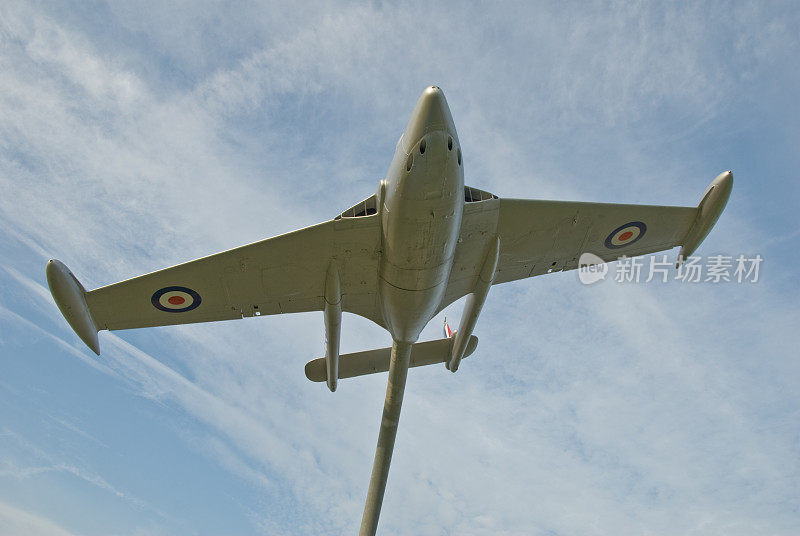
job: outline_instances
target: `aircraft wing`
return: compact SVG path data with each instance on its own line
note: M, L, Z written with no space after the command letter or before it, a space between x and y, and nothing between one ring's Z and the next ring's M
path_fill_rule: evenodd
M591 252L608 263L623 256L631 257L669 249L681 245L698 217L700 208L536 200L490 199L479 202L466 203L459 242L442 308L472 291L481 268L489 241L496 234L500 236L500 253L494 284L507 282L552 272L575 269L582 253Z
M502 283L555 271L577 269L580 255L589 251L609 263L623 256L632 257L665 250L680 245L695 220L699 209L692 207L680 207L521 200L508 199L500 202L498 229L501 239L501 252L494 284Z
M326 272L331 259L335 258L340 272L344 310L366 317L383 326L383 320L377 304L377 277L380 240L378 216L337 219L96 289L85 293L85 302L96 328L113 330L234 319L251 316L323 310Z

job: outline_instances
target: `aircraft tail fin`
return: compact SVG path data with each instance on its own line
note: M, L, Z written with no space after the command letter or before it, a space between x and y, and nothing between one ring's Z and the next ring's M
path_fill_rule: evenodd
M447 321L447 320L446 316L444 320L443 330L443 334L446 339L449 339L453 337L453 332L449 325Z
M340 355L338 375L339 379L389 371L391 347L383 348ZM453 338L445 338L413 344L410 359L410 367L415 367L446 362L450 357L451 348L454 340ZM327 371L324 357L308 362L305 367L305 373L308 379L315 382L327 382ZM477 346L478 338L472 335L468 342L464 357L473 353Z

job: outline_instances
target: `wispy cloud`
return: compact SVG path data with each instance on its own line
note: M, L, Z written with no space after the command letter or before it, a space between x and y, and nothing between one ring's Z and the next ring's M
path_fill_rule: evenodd
M71 532L47 518L30 512L19 509L3 501L0 501L0 514L4 527L4 532L10 536L20 536L24 535L29 536L72 536L77 533Z
M43 476L51 474L69 475L85 482L108 494L129 504L139 511L145 510L156 514L163 519L171 518L143 500L117 488L100 475L89 469L58 459L58 455L53 454L19 434L7 428L2 428L3 435L4 453L0 460L0 478L8 483L9 479L17 481L36 480Z
M129 496L115 488L104 479L98 475L91 473L72 465L66 464L61 464L41 466L32 466L20 467L15 464L5 460L0 470L0 477L22 480L44 474L49 473L64 473L72 475L116 496L117 497L132 502L138 506L144 506L145 503Z

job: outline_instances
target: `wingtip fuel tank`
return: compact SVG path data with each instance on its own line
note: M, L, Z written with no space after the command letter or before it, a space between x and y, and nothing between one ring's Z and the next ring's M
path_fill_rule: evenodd
M711 183L705 192L699 204L696 219L684 238L676 266L679 267L699 246L712 229L726 205L730 196L733 184L733 172L729 170L718 175Z
M86 291L68 268L60 261L53 259L46 264L46 275L49 287L54 300L65 318L74 331L95 354L100 355L98 333L99 329L92 317L85 298Z

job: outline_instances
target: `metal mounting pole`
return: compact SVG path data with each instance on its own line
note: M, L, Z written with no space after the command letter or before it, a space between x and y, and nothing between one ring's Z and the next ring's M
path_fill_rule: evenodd
M406 343L394 341L392 348L388 382L382 419L374 461L360 532L360 536L374 536L376 532L388 476L399 420L412 347L412 343Z

